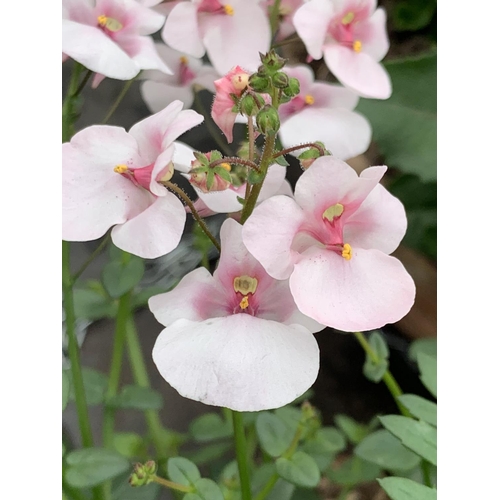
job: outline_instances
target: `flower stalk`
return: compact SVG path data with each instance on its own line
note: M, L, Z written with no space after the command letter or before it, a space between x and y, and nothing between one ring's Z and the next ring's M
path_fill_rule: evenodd
M252 496L251 493L250 478L246 446L246 440L242 414L236 411L232 411L233 427L234 438L236 454L240 479L241 492L242 496L242 500L251 500Z

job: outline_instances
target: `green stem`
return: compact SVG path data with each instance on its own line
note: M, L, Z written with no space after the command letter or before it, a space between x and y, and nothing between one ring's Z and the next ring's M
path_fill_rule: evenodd
M209 133L217 144L223 153L228 156L233 156L233 152L228 145L224 141L222 137L221 132L214 124L210 115L207 113L199 96L199 91L194 90L194 101L193 105L194 109L204 116L204 123Z
M251 500L251 491L250 478L247 455L245 432L243 422L243 417L241 413L236 411L232 411L234 439L238 466L240 481L242 500Z
M135 383L139 386L144 387L150 387L150 381L136 328L132 317L130 317L126 326L126 339L127 351ZM162 439L163 427L157 410L145 410L145 416L146 422L155 448L158 459L166 458L165 448L162 444Z
M400 411L402 415L412 418L410 412L399 402L399 398L403 393L399 385L389 370L387 369L382 379L390 392ZM354 332L354 334L361 346L362 346L366 353L373 362L373 363L378 364L380 361L377 354L371 347L369 343L362 332Z
M112 398L116 396L118 391L121 373L123 355L124 351L126 334L126 326L130 315L131 305L131 292L126 292L119 300L118 310L115 329L112 357L109 374L108 386L106 394L106 403L110 402ZM113 444L113 438L115 410L111 405L106 404L103 417L103 443L105 447L112 448Z
M271 29L271 32L273 37L276 35L279 28L279 24L280 4L280 0L274 0L274 2L271 8L270 7L269 17Z
M193 492L193 488L192 487L173 482L155 475L151 477L151 478L153 482L174 490L187 493Z
M110 239L110 231L103 239L96 249L95 249L79 269L72 277L72 282L75 283L81 275L86 269L97 255L103 250L108 243Z
M112 116L118 107L130 88L135 79L135 78L132 79L127 81L122 90L113 104L106 115L101 124L106 124Z
M78 96L80 94L90 78L90 77L92 74L92 70L88 70L79 86L75 92L72 96L74 98Z
M255 158L255 135L253 122L253 118L249 115L247 124L248 126L248 130L249 152L249 160L254 162ZM245 191L245 201L249 197L251 186L247 180ZM248 169L247 174L247 179L250 172Z
M325 149L323 148L319 145L315 143L304 143L299 145L285 149L282 150L278 152L273 155L273 159L290 153L297 150L308 148L314 148L318 150L321 156L324 156L326 153Z
M62 142L68 142L74 134L74 129L76 97L75 97L78 87L78 82L80 75L84 68L81 64L74 62L73 68L69 86L62 107Z

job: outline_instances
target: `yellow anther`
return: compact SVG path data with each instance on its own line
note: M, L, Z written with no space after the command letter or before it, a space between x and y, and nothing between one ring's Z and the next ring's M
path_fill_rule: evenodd
M352 12L348 12L342 19L342 24L345 25L349 24L354 20L355 16L356 15Z
M315 100L313 96L309 94L307 94L304 99L305 104L310 105L314 104Z
M342 257L346 259L347 260L351 260L352 256L352 249L350 245L346 243L343 245L342 256Z
M234 15L234 10L232 6L230 5L224 5L224 10L227 15L232 16Z
M116 32L122 29L123 27L122 23L119 21L113 18L108 17L104 15L100 15L97 19L99 25L108 29L109 31Z
M226 163L221 163L219 166L228 171L228 172L231 171L231 165L229 163L225 162Z
M327 220L331 222L336 218L341 216L344 210L344 206L342 204L338 203L336 204L331 206L324 211L322 217Z
M162 174L160 180L159 178L159 182L165 182L170 181L173 176L174 172L174 166L173 162L170 162L165 169L160 173Z
M361 52L362 48L362 42L359 40L355 40L353 43L353 50L357 53Z
M122 174L128 171L128 167L127 166L123 164L120 164L116 166L115 165L114 172L121 174Z
M244 73L238 73L231 78L231 82L235 89L239 91L240 91L246 88L248 84L249 76L248 74Z
M246 310L244 309L248 308L249 304L248 296L245 295L240 302L240 304L239 305L242 310Z
M255 293L258 283L257 279L246 275L242 275L244 276L234 277L233 285L235 292L239 292L246 296L249 293Z
M180 63L184 65L187 65L188 63L188 58L184 55L180 57Z

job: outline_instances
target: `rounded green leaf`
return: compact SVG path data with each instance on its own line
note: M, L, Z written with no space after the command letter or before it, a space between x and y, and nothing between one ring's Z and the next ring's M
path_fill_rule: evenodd
M173 481L186 486L192 486L202 477L196 465L188 459L181 457L173 457L168 460L167 465L167 470L169 478Z
M131 459L137 457L139 457L146 454L147 448L143 438L139 434L131 432L116 432L113 436L113 445L117 452L126 457Z
M437 500L437 490L428 487L415 482L409 479L396 477L388 477L390 478L378 479L378 481L381 486L386 492L392 500Z
M346 441L343 435L338 430L333 427L326 427L318 430L314 436L303 444L300 449L312 457L316 462L320 470L323 471L330 465L336 455L346 447Z
M420 372L420 378L425 387L430 391L433 396L437 398L437 361L436 357L421 352L417 354L417 361Z
M434 426L437 426L437 404L419 396L411 394L404 394L397 399L408 409L413 416Z
M418 465L420 461L420 457L402 445L401 441L386 430L379 430L368 436L356 447L354 451L356 455L362 459L375 464L384 469L391 470L408 470L412 469Z
M222 419L220 415L215 413L208 413L196 419L190 424L189 429L190 433L196 441L203 442L210 441L227 437L232 436L232 425L227 421Z
M214 481L210 479L202 478L197 481L194 485L196 490L195 494L202 500L224 500L224 497L220 488Z
M430 356L437 357L437 338L425 338L423 339L419 339L413 342L410 346L408 353L410 359L416 362L418 353L422 352ZM398 193L394 193L392 194L398 195Z
M374 480L376 478L381 475L382 471L376 464L363 460L356 456L354 456L344 461L337 469L331 469L326 471L327 476L334 482L350 488L358 484Z
M141 258L132 255L132 258L125 264L119 261L114 261L107 263L102 272L102 283L112 298L118 298L120 297L132 289L138 284L142 277L145 269L144 262Z
M130 464L127 459L115 451L101 448L87 448L74 451L67 454L66 459L68 466L66 470L65 477L68 484L76 488L82 488L91 487L113 478L125 472L130 469Z
M161 395L156 391L148 387L144 387L133 385L128 385L123 387L119 394L107 402L108 405L117 408L129 409L148 410L158 410L162 408L163 402Z
M318 466L312 457L301 451L297 451L290 459L281 457L276 460L276 469L280 477L297 486L307 488L313 488L317 486L320 480L321 475Z
M264 451L273 457L277 457L283 454L291 444L294 436L294 430L281 419L272 413L270 412L262 412L258 414L256 421L256 430L258 439L261 446Z
M370 430L368 426L358 423L354 420L346 415L339 414L334 417L335 423L346 436L351 443L356 444L360 442L369 434Z
M404 446L410 449L434 465L437 465L437 432L436 428L423 421L417 421L411 418L394 415L387 415L380 418L381 423L387 430L400 439Z

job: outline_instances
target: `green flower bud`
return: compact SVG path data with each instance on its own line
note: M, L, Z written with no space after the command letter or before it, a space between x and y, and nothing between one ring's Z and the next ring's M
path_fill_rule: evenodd
M268 72L272 74L281 69L285 66L286 60L278 55L274 49L272 49L266 54L260 54L261 61L268 71Z
M261 76L257 73L258 74L252 74L249 79L248 84L254 91L266 93L270 91L271 87L270 80L268 76Z
M289 84L289 78L287 74L283 72L278 72L273 75L272 80L273 85L277 88L281 88L282 89L286 88Z
M155 475L157 470L157 465L155 461L151 460L149 460L144 464L143 469L146 475Z
M265 105L259 112L256 117L256 122L257 128L262 134L277 133L280 127L280 121L278 113L275 108L270 105Z
M300 83L298 79L296 78L289 78L288 87L288 91L287 96L288 94L291 98L299 94L300 92Z
M240 102L240 108L241 112L247 116L255 116L258 112L261 107L265 105L264 99L258 94L252 95L248 94L243 96Z

